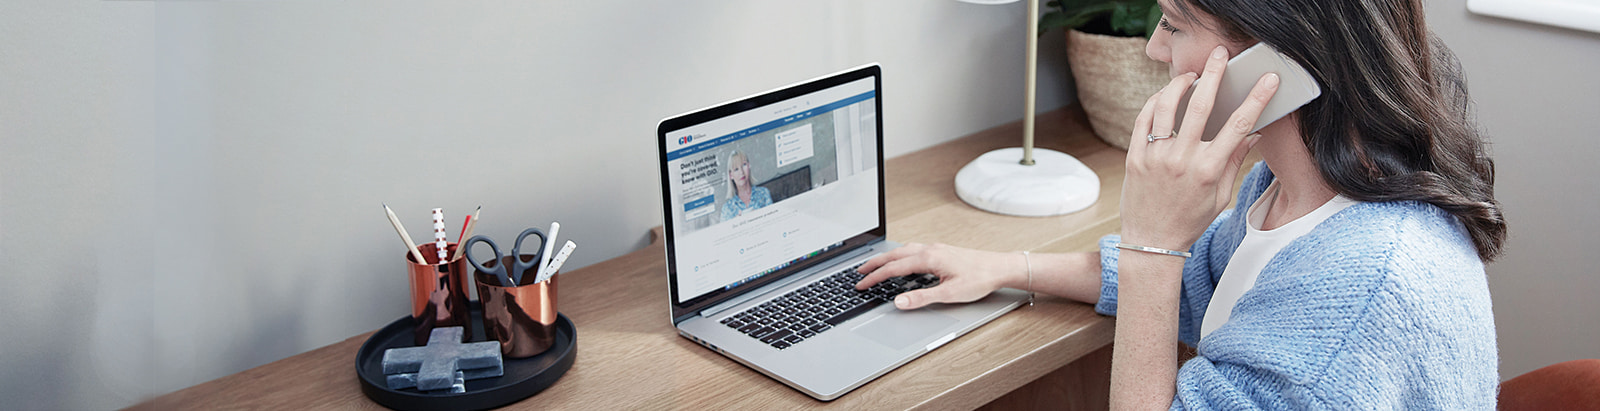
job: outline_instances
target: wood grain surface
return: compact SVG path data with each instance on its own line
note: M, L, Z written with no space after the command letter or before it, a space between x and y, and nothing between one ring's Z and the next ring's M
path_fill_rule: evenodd
M577 360L568 373L546 391L506 408L515 409L974 409L1053 373L1070 375L1040 381L1103 387L1108 370L1114 320L1095 313L1089 305L1043 295L1034 306L1024 306L832 402L820 402L677 335L670 323L664 257L659 244L561 275L561 309L577 326ZM958 169L985 151L1019 145L1021 123L1002 126L886 161L889 238L903 242L938 242L990 250L1085 251L1094 249L1097 239L1119 228L1118 209L1125 153L1094 139L1080 108L1071 106L1037 116L1038 146L1073 154L1101 175L1102 191L1099 201L1087 210L1064 216L1043 218L1006 217L974 209L956 198L952 181ZM133 407L137 409L380 409L360 392L353 358L370 332L334 344L165 395ZM1068 363L1092 353L1101 352L1080 369L1063 369ZM1080 399L1084 408L1103 408L1104 387L1100 399ZM1029 399L999 404L1040 404Z

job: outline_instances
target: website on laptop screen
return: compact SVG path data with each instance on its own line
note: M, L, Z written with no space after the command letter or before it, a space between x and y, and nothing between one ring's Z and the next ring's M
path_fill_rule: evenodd
M729 289L839 246L849 238L875 228L878 223L877 122L875 81L870 77L689 127L665 133L670 206L675 250L677 303L715 291Z

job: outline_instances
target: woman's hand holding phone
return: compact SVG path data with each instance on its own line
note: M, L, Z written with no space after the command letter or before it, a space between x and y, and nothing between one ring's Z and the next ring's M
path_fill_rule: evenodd
M1128 244L1182 251L1190 247L1231 200L1238 171L1246 154L1259 138L1252 130L1258 118L1277 90L1280 78L1273 72L1260 77L1244 101L1231 115L1216 137L1208 141L1201 141L1228 61L1227 50L1219 46L1209 58L1201 75L1190 73L1176 77L1146 103L1135 123L1126 161L1126 176L1121 200L1122 241ZM1194 90L1182 116L1182 124L1176 124L1181 100L1192 83Z

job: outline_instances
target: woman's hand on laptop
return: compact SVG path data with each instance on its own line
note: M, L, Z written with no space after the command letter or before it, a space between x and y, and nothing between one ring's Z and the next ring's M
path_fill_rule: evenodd
M865 289L890 278L917 273L930 273L940 278L940 284L930 288L908 291L897 296L894 301L897 308L904 310L915 309L934 303L961 303L975 301L1008 284L1015 284L1025 273L1024 261L1015 253L1010 254L969 249L940 244L931 245L911 243L871 259L857 269L866 276L856 284L856 290Z

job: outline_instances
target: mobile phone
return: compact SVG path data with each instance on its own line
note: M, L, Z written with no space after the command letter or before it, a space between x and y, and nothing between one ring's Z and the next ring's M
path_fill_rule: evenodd
M1320 87L1307 71L1291 59L1264 43L1258 43L1233 57L1228 62L1202 136L1202 141L1209 141L1216 137L1229 118L1243 103L1254 86L1265 73L1277 73L1280 79L1280 85L1250 131L1254 132L1274 122L1319 97L1321 93ZM1190 100L1198 80L1189 89L1179 106L1175 125L1180 128Z

